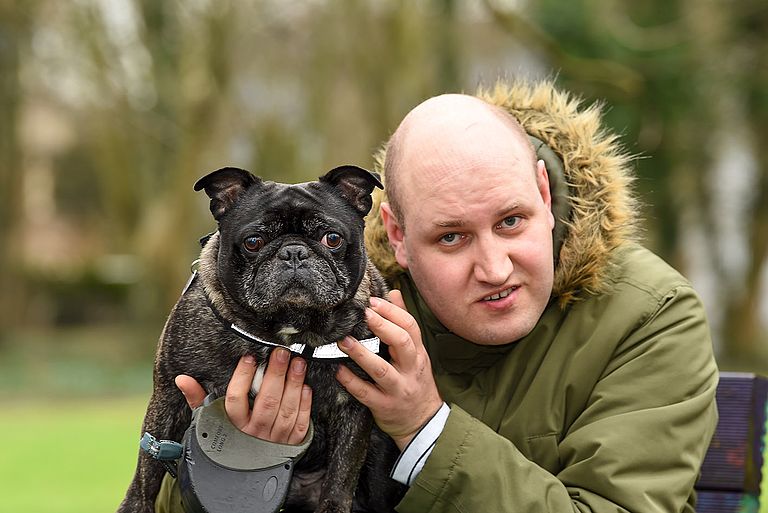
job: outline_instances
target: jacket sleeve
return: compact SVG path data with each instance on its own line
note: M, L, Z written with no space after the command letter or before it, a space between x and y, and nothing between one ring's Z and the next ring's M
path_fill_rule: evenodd
M552 443L557 445L558 469L554 475L527 459L513 443L454 405L445 427L424 467L397 508L400 513L420 512L588 512L671 512L684 510L717 421L714 399L717 382L717 372L702 306L692 289L684 286L675 289L661 299L652 314L620 342L611 342L616 348L594 387L585 407L576 418Z
M164 476L161 486L155 501L155 513L185 513L182 505L180 492L177 481L167 473Z

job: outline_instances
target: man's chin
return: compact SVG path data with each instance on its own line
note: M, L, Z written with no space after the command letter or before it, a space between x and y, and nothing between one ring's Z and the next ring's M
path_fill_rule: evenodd
M491 322L484 325L475 324L471 330L461 329L451 330L456 334L467 340L479 345L490 346L497 346L504 345L516 342L529 334L534 328L536 323L532 322L518 325L510 322L503 323L496 319L496 322Z
M515 343L526 335L507 337L508 336L485 335L478 337L478 341L474 342L478 345L487 346L500 346Z

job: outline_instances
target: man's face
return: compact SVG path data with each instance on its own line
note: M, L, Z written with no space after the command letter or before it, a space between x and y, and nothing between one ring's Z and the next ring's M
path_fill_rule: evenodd
M542 161L534 163L531 149L501 123L494 123L494 119L482 118L457 127L445 122L431 132L410 132L400 154L398 170L402 185L401 199L405 229L401 230L388 209L384 216L399 265L408 269L420 293L438 319L455 334L478 344L495 345L512 342L528 334L536 324L550 298L553 281L552 230L554 226L547 175Z

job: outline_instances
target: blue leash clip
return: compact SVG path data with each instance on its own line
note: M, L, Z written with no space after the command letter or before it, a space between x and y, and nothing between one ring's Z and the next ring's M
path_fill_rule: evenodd
M158 441L154 436L147 432L141 437L140 445L141 449L148 453L153 458L161 462L172 477L177 478L177 470L176 466L173 462L181 458L183 451L183 445L177 442L169 440L162 440Z

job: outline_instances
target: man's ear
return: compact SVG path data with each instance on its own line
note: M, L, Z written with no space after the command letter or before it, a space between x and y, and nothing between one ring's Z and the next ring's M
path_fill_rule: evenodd
M199 179L194 186L195 192L204 189L211 200L210 205L210 210L214 217L217 221L226 213L237 200L243 191L255 184L262 181L244 169L230 167L226 167L217 170Z
M548 174L544 160L537 160L536 169L536 177L538 190L546 207L550 225L550 229L554 229L555 222L554 215L552 211L552 200Z
M380 207L380 213L383 224L386 230L390 245L393 249L397 263L404 269L408 269L407 249L404 240L404 229L391 210L389 203L383 202Z
M327 183L336 188L342 197L349 203L364 217L370 211L372 204L371 194L376 186L383 190L383 185L375 174L360 167L349 165L343 165L335 168L319 178L320 182Z

